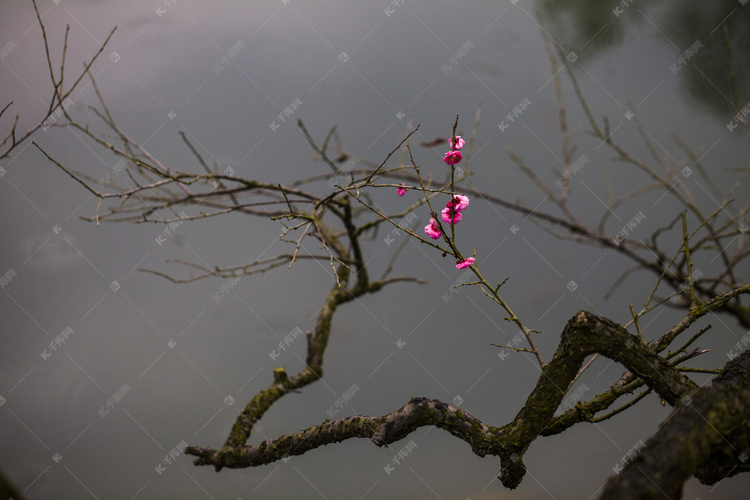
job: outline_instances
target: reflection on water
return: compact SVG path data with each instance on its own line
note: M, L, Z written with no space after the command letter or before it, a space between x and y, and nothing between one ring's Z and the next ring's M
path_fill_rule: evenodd
M696 103L709 109L722 119L732 116L750 100L750 88L747 84L750 69L750 8L735 0L724 0L709 2L694 0L679 2L638 1L602 2L595 0L569 0L559 1L545 0L539 3L539 10L545 27L561 45L565 53L575 52L579 61L588 63L597 58L608 57L608 52L628 39L633 25L647 23L655 29L654 41L673 50L674 60L669 66L670 72L676 76Z
M7 407L9 417L4 425L11 433L3 439L6 450L12 448L20 450L15 459L3 464L6 472L21 491L31 486L35 495L53 495L67 479L58 462L69 458L69 448L86 426L86 422L93 421L94 413L86 418L85 409L91 408L92 396L91 390L92 382L62 351L54 352L43 362L40 354L43 344L33 343L0 351L0 381L12 381L15 385L3 388L3 406ZM29 371L28 358L41 360ZM52 425L44 424L53 421Z
M177 2L157 4L65 1L45 14L56 42L71 23L70 61L84 59L99 33L120 26L97 71L97 80L119 124L173 170L203 171L178 134L185 130L210 170L273 182L327 172L327 166L309 161L313 153L293 123L300 117L318 141L336 124L349 155L337 159L347 183L359 157L379 163L411 127L422 124L411 149L426 175L446 178L441 150L456 114L461 114L459 135L471 133L477 102L484 106L471 165L474 187L547 211L543 196L506 156L509 147L551 185L559 178L560 121L550 67L544 51L545 31L552 34L578 78L596 117L608 116L615 140L640 157L645 153L624 103L646 101L644 122L661 140L692 125L700 131L690 141L724 142L707 152L711 162L743 146L723 125L747 102L748 8L734 1L688 2L561 0L461 4L422 2L371 4L370 12L345 2L323 8L298 2ZM37 151L22 151L0 181L0 197L22 207L28 200L64 216L67 232L51 230L10 240L9 265L19 274L0 296L6 311L0 358L0 394L8 400L0 412L0 439L17 443L0 464L22 488L37 480L28 493L31 498L84 498L89 494L63 467L69 466L99 498L205 498L203 488L214 498L303 498L317 495L302 472L329 498L361 497L376 483L367 498L425 498L427 482L445 499L506 495L496 480L498 461L465 455L466 445L437 432L419 434L419 451L447 445L459 458L426 451L411 464L424 483L405 468L386 478L382 470L394 453L351 441L264 468L221 472L192 467L185 456L164 475L153 470L176 443L219 446L249 395L270 384L272 367L283 364L290 373L304 364L304 341L298 340L277 360L271 355L290 330L311 328L328 287L328 263L244 278L228 291L226 279L173 286L136 268L160 269L184 278L193 271L165 261L176 256L206 265L239 265L278 250L271 244L278 231L245 217L207 219L180 230L161 246L162 225L121 226L109 232L74 220L77 214L94 215L96 204L81 187L51 167L23 169L39 160ZM283 400L260 424L254 442L319 423L338 396L355 382L363 388L356 411L383 415L416 394L445 398L443 384L466 398L466 409L494 425L504 424L523 403L535 375L522 355L484 366L488 340L503 343L504 323L480 296L474 304L468 289L452 298L450 315L435 312L456 276L436 270L426 251L415 251L398 261L398 274L415 274L432 282L424 287L400 287L343 308L335 321L324 382ZM470 233L488 274L510 278L507 290L520 315L535 320L548 353L555 349L560 327L576 309L600 307L587 285L614 279L619 261L553 241L543 262L529 249L540 233L516 213L488 208L477 199L475 213L483 228L461 225L461 238ZM587 499L645 431L627 417L602 426L607 435L586 427L532 444L527 494L546 499L545 491ZM572 181L575 209L598 219L605 179L610 174L617 189L628 190L647 182L610 160L611 152L582 132L574 138L586 165ZM47 78L39 32L31 28L34 13L25 12L18 31L6 30L17 45L0 66L0 76L17 83L16 72L31 83ZM62 128L42 136L50 149L97 179L128 181L111 156L98 157ZM642 209L654 225L671 209L648 201L610 217L616 231ZM603 390L623 372L614 362L582 391L581 399ZM69 326L76 332L45 362L39 354L51 340L37 325L55 336ZM582 114L567 79L562 77L570 130L582 123ZM104 419L96 412L126 382L134 391ZM41 175L59 181L65 197L33 190ZM49 227L37 212L18 210L18 227ZM380 234L366 249L375 263L391 259ZM213 69L240 39L244 47L218 75ZM273 122L294 98L303 103L279 128ZM91 87L74 98L76 111L96 102ZM643 407L643 418L656 426L665 410ZM7 410L12 409L51 449L42 446ZM18 83L18 101L37 102L37 96ZM502 120L524 102L514 123ZM51 456L60 448L64 462L55 465ZM736 80L736 98L730 76L729 52ZM450 461L451 478L438 472ZM600 466L602 474L578 474ZM383 203L401 200L392 191ZM66 450L92 421L91 429ZM565 288L575 277L580 289Z
M57 233L51 232L37 233L24 237L21 244L21 250L24 263L38 270L47 272L60 271L73 265L77 260L81 258L81 254L76 250L77 244L75 237L71 234L64 231L58 231Z

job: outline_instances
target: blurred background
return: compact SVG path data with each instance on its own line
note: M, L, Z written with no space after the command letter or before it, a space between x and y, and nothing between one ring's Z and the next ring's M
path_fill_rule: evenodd
M482 113L471 160L468 186L548 212L556 209L507 156L510 147L552 188L560 176L561 137L554 83L544 40L554 39L573 68L595 118L608 117L613 138L635 157L653 163L628 110L632 108L670 167L684 159L675 136L695 150L716 184L727 189L739 174L724 167L747 167L747 130L737 126L726 50L730 42L740 107L748 104L748 6L743 2L510 1L465 3L433 1L304 4L296 1L144 2L38 1L57 75L66 26L70 26L65 75L72 79L117 25L116 33L91 71L118 126L173 171L202 171L177 132L183 130L206 160L245 178L282 183L330 171L317 160L295 121L300 118L319 144L334 125L347 151L378 163L419 123L411 148L424 174L445 175L444 146L421 148L418 143L449 136L457 113L462 134L468 137L480 102ZM168 235L163 224L94 224L80 219L95 215L98 201L27 142L0 164L0 275L13 276L0 291L0 468L28 499L275 498L516 498L593 498L627 452L654 432L671 411L652 395L625 413L598 425L579 424L561 435L536 440L526 454L527 478L511 493L498 481L499 459L475 457L467 444L438 429L422 428L389 448L378 448L368 440L351 440L259 468L216 471L179 452L184 443L219 448L247 400L272 382L272 368L283 365L290 375L302 369L306 346L302 336L278 349L295 329L310 330L333 280L327 263L305 262L233 282L212 278L181 286L138 269L147 268L185 279L194 271L168 260L181 259L211 267L237 265L289 251L277 222L235 214L181 225ZM537 381L539 366L527 353L504 355L489 343L511 343L517 331L478 289L450 289L463 272L430 248L411 242L397 261L393 275L414 275L430 284L397 284L338 309L320 381L277 402L256 427L250 442L256 443L343 416L388 414L416 395L454 402L489 425L502 426L514 417ZM528 218L473 198L457 234L464 255L476 251L482 274L497 282L509 277L502 294L527 325L543 332L535 338L545 360L552 358L565 322L580 309L593 310L623 324L630 319L628 304L640 308L655 283L653 275L637 272L604 304L600 299L630 263L613 252L555 239ZM18 113L20 131L42 118L52 95L42 35L30 0L0 4L0 106L14 102L0 120L4 136ZM563 70L563 88L570 129L583 126L573 142L588 161L571 181L571 209L593 226L605 211L608 184L619 194L652 182L644 173L612 160L613 152L586 133L585 117ZM117 158L71 129L51 128L32 138L64 165L97 179L118 177ZM614 235L640 212L646 217L630 237L644 238L676 217L681 207L662 191L635 199L612 212L607 230ZM700 323L714 325L699 345L713 350L692 365L716 368L745 333L732 318L713 315ZM587 400L616 381L625 368L601 358L571 392ZM691 479L684 498L739 499L750 484L743 474L708 488ZM71 115L104 130L88 106L97 104L93 85L84 81L71 97ZM682 317L683 311L663 307L641 321L646 337L654 339ZM371 275L379 276L394 253L383 232L366 245ZM706 214L718 209L717 201L697 175L682 179ZM417 200L416 191L397 198L394 189L377 195L394 214ZM395 455L412 441L410 454L387 473ZM706 275L720 267L710 256L697 264ZM665 236L672 253L682 243L679 231ZM341 408L335 403L354 386L358 389ZM430 216L423 208L414 227L424 227ZM521 102L529 102L511 122L507 118ZM742 205L750 193L742 187L736 197ZM321 253L312 239L303 250Z

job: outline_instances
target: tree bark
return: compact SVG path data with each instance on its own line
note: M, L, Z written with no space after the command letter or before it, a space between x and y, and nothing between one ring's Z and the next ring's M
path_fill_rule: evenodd
M702 388L693 394L683 398L655 435L648 440L640 453L631 460L624 456L627 465L618 474L607 481L601 499L626 499L637 498L648 499L681 498L683 485L692 475L705 484L714 484L728 477L750 470L750 351L745 351L741 356L729 362L720 375L715 378L712 386Z

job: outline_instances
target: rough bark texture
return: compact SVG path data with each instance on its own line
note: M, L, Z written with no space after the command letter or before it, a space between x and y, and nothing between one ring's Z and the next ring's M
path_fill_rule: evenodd
M731 475L749 470L748 449L750 442L750 389L733 386L714 386L701 389L691 396L686 396L656 434L645 443L645 447L624 469L621 473L608 481L601 497L608 499L674 499L681 498L683 485L694 474L704 483L713 484Z
M219 450L191 446L185 451L198 457L194 463L214 465L218 471L221 467L240 468L265 464L291 456L303 454L318 447L352 438L368 438L380 447L405 438L420 426L436 426L467 442L478 456L495 455L501 458L500 478L505 487L513 489L519 485L526 473L523 455L532 442L543 433L552 434L590 417L582 405L555 418L554 414L587 356L599 353L625 366L629 371L607 392L594 398L591 410L604 409L621 395L644 383L676 409L657 432L641 447L623 457L623 464L605 486L602 498L679 498L685 481L693 475L711 485L724 478L750 469L750 350L728 363L713 385L701 389L653 348L612 321L581 310L567 322L554 358L545 365L534 389L513 421L502 427L489 426L455 406L433 399L413 398L400 409L383 416L355 416L323 423L276 439L249 446L238 441ZM286 373L275 373L276 383L281 392L286 384Z

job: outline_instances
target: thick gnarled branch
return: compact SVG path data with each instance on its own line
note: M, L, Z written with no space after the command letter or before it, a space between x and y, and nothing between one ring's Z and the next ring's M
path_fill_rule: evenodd
M490 426L457 407L432 399L414 398L401 408L389 414L381 416L356 416L334 421L327 420L319 425L270 441L251 446L244 445L247 434L238 435L234 429L227 443L221 450L191 446L185 452L198 457L195 461L196 465L212 465L218 470L224 467L237 468L256 466L307 452L318 447L352 438L369 438L380 447L404 438L419 427L434 425L469 443L473 452L480 456L495 455L500 457L502 466L500 478L506 487L515 488L522 480L526 470L522 458L524 452L549 424L586 357L595 353L600 353L622 364L641 379L671 405L696 392L697 386L681 373L672 364L614 322L581 310L568 322L562 334L558 350L552 360L545 365L535 388L514 420L503 427ZM328 311L324 310L318 323L329 321ZM336 303L336 293L334 289L328 303Z
M654 436L647 440L638 454L623 467L606 484L601 498L610 499L629 499L634 498L651 499L678 498L682 496L683 484L693 475L705 484L715 484L728 477L745 472L750 472L750 428L747 417L750 412L750 351L745 351L741 356L729 362L710 387L703 387L690 396L684 397Z
M243 468L266 464L295 455L300 455L319 447L353 438L370 438L377 446L385 446L404 438L420 426L434 425L471 444L474 452L481 457L487 454L500 454L495 437L500 429L486 425L471 415L454 406L433 399L423 398L413 398L401 408L387 415L377 417L355 416L337 420L327 420L319 425L311 427L273 441L265 441L257 445L218 451L208 448L188 447L186 453L199 456L195 461L196 465L213 465L218 469L223 467L234 468Z

